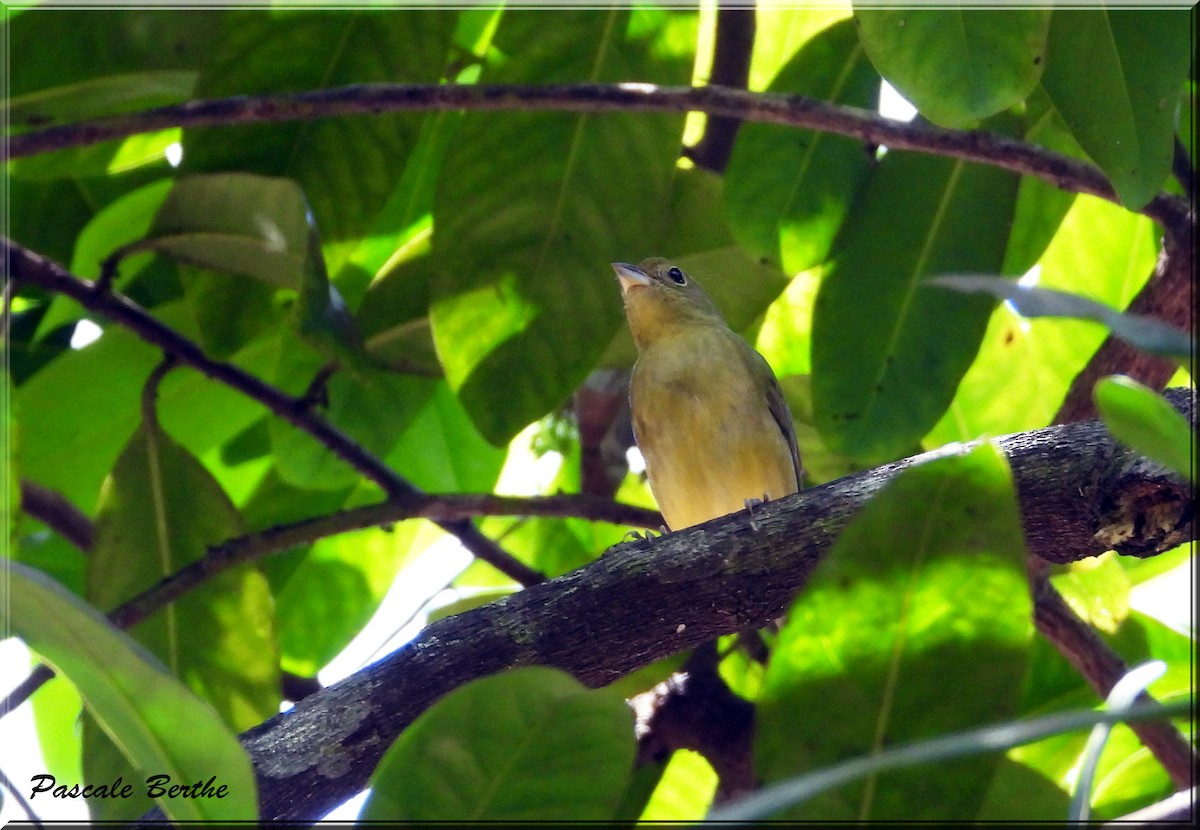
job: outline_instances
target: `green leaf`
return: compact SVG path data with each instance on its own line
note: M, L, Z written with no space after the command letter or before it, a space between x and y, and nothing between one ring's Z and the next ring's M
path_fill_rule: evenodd
M946 127L969 127L1024 100L1035 87L1041 75L1051 12L1044 9L1006 9L1002 10L956 9L897 10L856 8L854 13L864 48L880 74L932 121Z
M364 368L355 372L337 372L328 382L326 389L329 405L324 415L333 424L356 440L365 450L378 456L387 455L432 394L437 382L430 379L398 375L378 370ZM359 479L360 473L307 433L276 417L270 421L268 427L278 472L284 480L299 487L333 490L348 486ZM276 370L276 385L302 394L321 362L296 349L292 340L286 335L279 339L279 364Z
M139 390L147 374L162 357L159 352L119 326L110 326L99 340L83 349L64 352L13 392L23 418L36 418L37 429L25 432L18 450L23 475L59 491L79 507L94 505L100 485L140 418ZM193 453L199 454L232 436L263 415L258 403L195 372L181 372L167 378L160 393L160 421ZM232 362L253 374L267 376L275 353L268 342L256 341L235 355ZM155 309L158 320L189 335L193 334L182 302ZM72 406L63 406L64 394L70 397Z
M820 132L747 122L740 127L725 176L726 209L736 240L755 258L782 265L784 272L792 275L823 261L861 182L865 179L872 163L860 141ZM863 54L853 22L845 19L812 38L781 71L769 88L773 92L789 92L872 110L877 106L880 78Z
M505 459L505 452L489 443L479 434L466 411L445 382L437 382L432 393L412 420L386 458L387 463L419 487L432 492L490 492L495 484Z
M759 775L767 783L857 756L874 755L892 746L952 732L1013 715L1019 702L1032 631L1021 524L1010 471L1001 453L988 443L963 454L943 456L904 470L867 504L844 531L793 607L772 655L758 709L755 757ZM870 777L864 784L822 794L788 817L823 820L950 819L974 815L986 792L997 759L984 757L931 770L916 767Z
M1125 376L1118 375L1100 379L1094 390L1095 402L1102 418L1109 430L1119 441L1194 482L1195 458L1194 452L1195 432L1184 416L1160 395L1147 387Z
M443 10L292 10L245 10L226 12L221 37L197 83L196 95L203 98L327 88L364 83L438 83L458 14ZM339 288L351 295L341 267L365 234L382 231L377 223L417 142L425 119L438 116L422 113L391 113L269 124L185 130L183 167L191 171L248 170L266 175L291 177L301 186L311 205L325 250L329 273L338 276Z
M1092 557L1073 563L1062 573L1054 574L1051 578L1052 583L1078 616L1097 629L1110 634L1115 632L1128 616L1130 605L1131 580L1112 551L1097 557Z
M314 676L349 644L372 617L404 567L443 534L434 527L416 522L404 522L387 529L373 528L342 534L319 541L307 551L276 595L282 669L301 676Z
M430 820L527 822L540 820L581 821L611 819L620 800L632 765L635 745L632 713L622 698L607 691L587 689L565 673L544 667L528 667L486 677L462 686L436 702L403 732L386 754L372 777L372 792L360 817L364 820L411 821Z
M1192 343L1187 334L1151 316L1119 312L1103 304L1079 295L1054 289L1020 285L1004 277L985 275L943 275L926 280L927 285L944 287L963 293L987 294L1007 301L1024 317L1063 317L1093 320L1106 326L1116 337L1149 354L1179 358L1185 358L1191 353Z
M1002 171L934 157L891 152L882 161L842 229L815 303L812 335L813 399L817 426L830 449L870 465L892 459L915 444L939 421L977 352L990 312L990 302L978 297L966 303L940 292L918 290L930 275L950 271L997 271L1002 263L1017 189L1017 178Z
M150 70L89 79L15 96L8 100L9 127L43 128L57 122L79 121L117 113L147 109L185 101L191 96L197 75L193 70Z
M781 70L810 39L839 21L850 17L850 8L833 6L808 8L790 7L770 3L755 6L756 28L748 88L754 91L765 91Z
M87 596L99 608L112 608L206 554L209 546L246 532L240 516L214 479L196 459L155 426L141 426L130 439L104 485L96 512L94 548L88 561ZM131 630L138 640L197 688L237 730L245 729L277 711L279 696L272 617L272 601L263 578L254 567L242 566L212 578Z
M498 446L563 401L593 367L620 324L620 301L607 264L644 250L664 221L682 132L681 115L506 113L467 113L448 148L444 164L455 175L440 178L435 199L433 249L441 270L431 285L433 335L448 379L483 435ZM694 22L694 15L671 11L614 9L605 11L505 12L493 40L494 61L486 67L480 81L499 83L614 82L653 78L659 83L686 83L691 59L677 54L677 40Z
M1006 303L996 307L977 357L962 380L950 408L922 443L928 448L989 435L1007 434L1049 425L1071 383L1106 336L1104 329L1086 321L1020 318ZM1145 283L1155 264L1157 231L1152 221L1096 197L1078 196L1039 262L1039 285L1082 294L1117 308L1125 308Z
M243 173L221 173L185 177L178 180L155 216L147 238L130 246L131 250L151 250L200 267L254 278L276 287L299 288L309 254L310 217L303 193L294 180Z
M122 452L103 488L96 514L94 547L88 562L86 597L97 607L111 609L206 554L209 546L245 532L241 517L205 468L154 424L140 426ZM242 566L212 578L133 628L130 633L216 710L230 727L239 733L277 712L280 700L278 653L274 627L274 603L265 579L253 566ZM119 746L112 746L108 736L85 719L83 753L86 780L97 783L135 774ZM126 819L138 816L149 806L145 799L104 801L92 806L97 818Z
M1178 115L1180 90L1188 72L1191 26L1187 9L1090 10L1054 9L1051 18L1042 86L1082 147L1110 179L1123 204L1132 210L1143 206L1163 187L1171 165L1173 136Z
M1075 200L1076 193L1063 190L1039 178L1024 175L1020 181L1012 225L1001 274L1026 274L1045 252ZM1086 160L1087 156L1074 139L1040 86L1026 100L1024 120L1024 141L1070 156Z
M9 621L16 635L78 689L91 716L122 749L138 776L131 781L136 792L147 775L169 774L172 783L191 785L218 776L216 784L228 787L225 798L162 798L158 802L171 820L212 822L251 819L257 815L256 785L250 759L233 734L212 709L193 695L133 640L112 626L94 609L36 571L17 563L8 563L9 590L0 594L0 616Z
M660 780L639 819L640 822L703 822L718 786L717 774L705 758L697 752L685 748L672 753Z

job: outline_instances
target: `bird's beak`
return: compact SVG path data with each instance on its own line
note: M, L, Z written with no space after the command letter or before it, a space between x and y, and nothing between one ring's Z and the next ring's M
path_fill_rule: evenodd
M611 264L619 282L623 295L636 287L645 287L650 285L651 279L646 273L636 266L626 263L616 262Z

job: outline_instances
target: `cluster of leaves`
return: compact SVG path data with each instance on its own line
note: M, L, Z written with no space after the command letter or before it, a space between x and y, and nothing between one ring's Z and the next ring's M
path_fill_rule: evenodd
M215 357L299 396L322 366L334 366L323 416L410 481L433 492L487 492L527 458L528 426L558 409L596 368L627 368L634 358L607 263L664 254L699 277L735 328L754 340L782 378L813 483L950 442L1044 426L1106 332L1090 322L1023 319L991 299L927 285L938 273L1041 274L1039 283L1123 309L1151 273L1157 252L1155 228L1135 211L1166 186L1178 111L1192 108L1187 12L761 10L750 70L750 90L795 93L874 110L883 76L941 126L978 127L1094 162L1109 176L1124 208L987 166L901 151L869 152L854 138L761 124L743 124L723 175L678 161L702 122L680 114L501 112L398 113L160 132L8 161L11 239L90 278L116 273L113 286ZM58 778L103 781L149 769L195 778L238 774L218 729L205 730L176 677L237 733L278 711L281 671L311 678L359 632L405 567L443 534L417 521L334 536L222 575L130 632L169 669L160 672L94 616L71 611L73 594L105 612L235 535L379 500L381 491L318 442L230 389L185 370L171 372L145 401L142 389L162 354L115 325L85 349L68 346L84 311L70 299L22 290L10 315L13 475L53 490L94 519L95 539L85 555L27 515L9 526L15 583L26 599L10 609L18 632L83 693L88 707L81 740L73 730L81 699L59 678L34 696L41 740ZM1093 703L1084 681L1032 634L1018 511L1005 461L987 448L912 471L862 514L790 614L767 670L731 649L720 671L733 690L759 704L758 774L767 782L880 747L1002 718ZM695 8L552 11L491 10L375 12L245 11L9 12L11 124L16 131L189 100L380 82L688 84L703 74L713 18ZM404 734L382 766L373 818L699 817L712 796L712 771L684 752L637 798L628 782L633 730L615 690L588 691L546 671L447 698ZM891 774L814 802L806 815L828 817L1061 817L1084 738L1070 735L969 764ZM1188 695L1190 637L1128 608L1131 586L1191 556L1185 549L1148 564L1105 558L1059 575L1059 586L1131 663L1157 656L1170 668L1151 690L1164 699ZM487 519L480 527L523 561L554 577L593 559L623 531L579 520ZM1096 809L1109 816L1169 791L1170 784L1126 730L1116 731ZM1139 446L1179 428L1142 424L1154 401L1113 396ZM455 582L475 602L518 587L477 565ZM565 461L547 488L579 488L579 441L567 435ZM131 818L149 805L135 800L94 803L95 818ZM644 485L630 475L618 496L649 505ZM252 800L214 803L230 817L252 812ZM1156 455L1180 466L1178 433Z

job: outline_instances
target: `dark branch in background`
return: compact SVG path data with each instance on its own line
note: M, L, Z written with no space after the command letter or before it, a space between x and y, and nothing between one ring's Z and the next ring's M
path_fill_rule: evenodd
M393 739L437 698L473 679L515 666L546 665L566 670L591 686L601 686L659 659L729 634L761 626L782 614L853 515L899 471L929 457L919 456L794 494L756 509L754 531L744 511L655 539L616 546L590 565L490 604L432 623L412 642L356 674L305 699L290 710L244 733L242 739L255 763L264 820L314 820L362 789ZM1124 547L1142 556L1173 547L1194 535L1195 495L1192 489L1114 442L1100 422L1088 421L1004 437L995 442L1009 459L1017 487L1029 548L1060 562L1097 555L1110 549L1109 506L1123 502L1130 490L1154 489L1162 500L1156 509L1178 516L1177 532L1129 539ZM1175 389L1168 398L1193 422L1194 395Z
M1195 333L1194 275L1195 263L1195 230L1181 238L1170 232L1164 233L1163 246L1150 279L1126 309L1127 313L1151 315L1175 327L1190 333ZM1178 366L1169 360L1142 352L1110 334L1074 380L1055 418L1054 423L1064 423L1097 417L1092 391L1100 378L1113 374L1124 374L1156 390L1161 390L1175 373Z
M756 29L756 12L755 7L731 8L722 2L717 11L713 64L708 83L717 86L742 90L747 89ZM741 119L727 116L712 116L708 118L702 140L688 154L697 165L721 174L727 165Z
M48 291L68 296L90 311L98 313L127 328L143 340L175 356L179 361L259 402L272 412L313 437L363 475L380 486L394 503L407 504L421 496L422 492L374 456L364 450L352 439L291 396L232 365L210 359L198 345L164 324L122 294L95 290L94 283L74 276L56 264L1 237L3 257L8 261L15 282L36 285ZM478 530L467 518L435 522L443 529L456 536L472 554L521 584L528 585L544 580L545 576L511 556Z
M758 786L753 766L754 705L731 691L717 671L720 659L715 642L711 641L696 648L689 657L682 671L673 675L654 689L634 699L635 712L642 706L650 710L643 725L639 711L638 764L663 763L678 749L690 749L704 756L719 777L714 805L753 791Z
M858 138L865 143L934 154L976 162L1043 179L1066 191L1090 194L1119 204L1119 199L1105 175L1092 164L989 132L953 130L891 120L872 112L797 95L758 93L720 87L661 87L648 84L573 84L538 86L504 85L411 85L365 84L295 93L202 100L22 133L8 139L9 156L15 158L66 148L88 146L107 140L173 127L195 127L285 121L409 110L551 110L575 112L704 112L710 115L806 128ZM1139 212L1182 235L1193 220L1186 199L1161 192Z
M1092 627L1079 618L1045 576L1041 575L1033 581L1033 593L1035 624L1039 632L1050 641L1102 698L1107 698L1113 687L1130 669ZM1170 721L1140 721L1128 725L1169 774L1175 786L1182 789L1194 784L1195 750ZM1143 692L1137 699L1141 702L1155 702L1151 696Z
M627 451L633 443L630 415L628 401L630 369L599 369L592 372L575 392L572 401L572 408L579 432L581 458L580 491L585 494L610 497L614 495L628 472Z
M21 480L20 485L20 510L40 521L60 535L80 551L89 552L93 545L94 529L90 518L77 508L66 498L57 492L27 480Z

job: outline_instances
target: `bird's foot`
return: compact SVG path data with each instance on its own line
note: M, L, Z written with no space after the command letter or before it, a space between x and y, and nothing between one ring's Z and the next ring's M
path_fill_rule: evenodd
M633 530L628 531L622 538L622 543L640 541L652 541L657 536L665 535L670 531L664 526L660 526L658 533L648 530L643 531Z
M749 514L750 520L750 524L752 531L757 532L760 530L755 514L755 510L761 507L769 501L769 495L765 493L762 498L748 498L743 502Z

